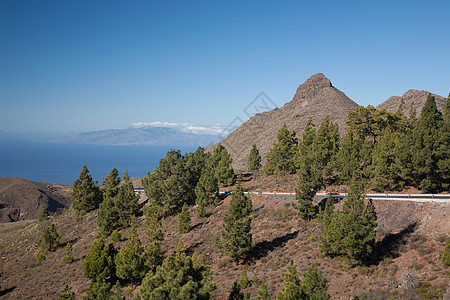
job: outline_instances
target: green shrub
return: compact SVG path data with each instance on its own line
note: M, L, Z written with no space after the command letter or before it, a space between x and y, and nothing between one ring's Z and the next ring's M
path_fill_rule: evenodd
M82 300L86 300L109 299L107 298L111 285L111 284L106 282L96 281L92 281L89 286L87 290L87 295Z
M41 262L45 261L46 257L46 256L45 252L41 252L41 250L37 255L37 259L40 263Z
M58 300L74 300L75 298L75 293L70 290L67 284L63 290L64 291L59 294L58 295Z
M444 292L441 288L434 286L429 282L420 282L418 286L415 290L416 294L420 297L418 298L422 300L429 299L441 299Z
M444 267L449 267L450 265L450 239L448 239L446 243L446 246L442 256L441 259L442 262Z
M122 238L122 234L121 230L115 229L111 234L111 239L114 243L118 243L121 239Z
M46 207L43 207L39 214L38 220L40 221L38 222L43 222L43 221L47 220L48 217L48 213Z

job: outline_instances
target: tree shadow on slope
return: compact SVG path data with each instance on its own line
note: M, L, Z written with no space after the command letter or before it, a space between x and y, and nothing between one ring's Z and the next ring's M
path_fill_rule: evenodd
M192 226L191 225L190 231L192 231L200 227L204 224L204 222L200 222L196 224Z
M14 286L9 288L2 290L4 289L0 289L0 297L5 295L15 290L17 288Z
M197 242L194 244L184 249L184 252L189 255L192 256L192 255L199 246L203 244L202 240L201 242Z
M250 172L244 172L242 173L236 174L235 178L235 182L238 183L246 182L252 180L252 173Z
M325 210L326 204L328 200L328 196L324 196L323 198L317 199L319 201L315 207L317 213L320 209L323 211ZM333 201L332 204L336 204L344 200L345 197L333 197ZM317 196L316 198L318 198Z
M270 241L263 241L256 244L252 250L248 254L244 261L246 263L250 261L258 260L268 255L268 253L273 251L278 248L283 247L288 241L297 237L299 232L300 231L294 231L296 232L286 234L282 236L276 238Z
M417 226L416 222L409 225L398 233L386 235L382 240L376 243L375 248L375 254L376 252L375 260L371 263L377 264L384 259L389 257L391 258L395 258L399 256L402 248L406 244L406 240L415 230Z

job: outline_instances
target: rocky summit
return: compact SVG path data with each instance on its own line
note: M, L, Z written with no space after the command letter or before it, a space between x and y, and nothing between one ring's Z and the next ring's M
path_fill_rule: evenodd
M221 142L227 149L233 159L233 167L236 169L246 169L247 160L251 146L256 144L260 152L263 164L265 163L267 154L275 141L277 133L285 123L289 131L296 131L298 137L300 137L309 119L318 127L326 116L329 116L331 120L339 125L339 130L342 135L345 131L347 117L349 112L355 109L358 105L339 90L334 87L329 79L323 73L319 73L312 76L305 82L298 87L293 99L282 107L269 111L257 114L244 123L234 131Z
M411 110L415 110L416 114L416 117L419 117L422 109L424 105L429 94L431 94L435 99L438 110L443 111L446 100L444 97L431 93L427 91L421 90L410 89L405 93L401 96L393 96L388 99L376 107L378 109L385 109L391 112L396 112L399 108L403 99L403 104L401 109L402 113L408 116L410 114Z

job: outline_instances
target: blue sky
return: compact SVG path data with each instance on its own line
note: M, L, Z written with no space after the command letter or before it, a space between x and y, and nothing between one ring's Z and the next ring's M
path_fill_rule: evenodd
M0 131L48 132L82 131L127 127L136 122L175 122L207 125L218 124L226 125L237 116L244 118L243 110L262 90L279 106L291 100L296 88L314 73L323 72L333 84L360 105L377 105L393 95L401 95L409 89L423 89L446 97L450 91L450 1L169 1L91 1L1 0L0 5Z

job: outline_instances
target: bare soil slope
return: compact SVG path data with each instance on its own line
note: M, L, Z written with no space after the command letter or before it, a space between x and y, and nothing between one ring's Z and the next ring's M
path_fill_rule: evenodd
M36 182L16 177L0 177L0 222L9 222L22 220L35 219L38 217L39 213L43 207L47 207L49 212L61 212L65 207L69 207L70 203L70 196L69 194L71 189L70 185Z
M355 109L358 105L331 84L330 80L321 73L318 73L309 78L306 82L299 86L292 100L281 107L270 111L257 114L239 127L223 140L221 142L226 148L233 159L233 167L238 170L245 170L250 149L256 143L262 157L262 163L264 164L266 160L266 156L276 139L277 133L285 123L290 131L294 130L300 138L308 120L311 118L318 128L325 116L329 115L331 120L338 123L341 134L345 132L347 116L349 112Z

